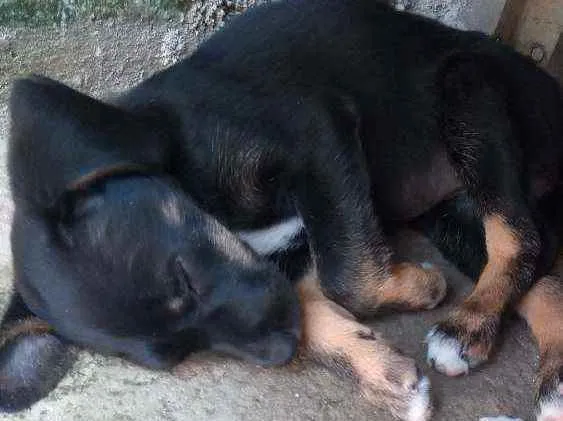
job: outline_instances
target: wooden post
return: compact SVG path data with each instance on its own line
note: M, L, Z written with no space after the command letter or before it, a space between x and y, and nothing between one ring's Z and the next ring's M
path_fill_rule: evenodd
M561 34L563 30L563 0L507 0L495 32L498 38L514 47L523 54L528 55L539 64L552 70L563 73L562 67L553 65L549 62L557 49L556 57L558 61L563 49Z

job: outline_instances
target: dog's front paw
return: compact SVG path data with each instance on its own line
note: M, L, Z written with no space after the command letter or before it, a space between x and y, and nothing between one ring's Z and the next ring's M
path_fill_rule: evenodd
M342 376L351 378L363 394L375 407L384 408L400 419L407 421L428 421L432 413L432 405L430 393L430 384L427 378L422 375L414 360L404 355L393 347L378 333L369 327L358 322L350 312L324 296L315 277L309 275L297 285L302 306L302 334L301 352L331 369Z
M502 416L489 417L485 417L479 418L479 421L523 421L522 419L508 416L500 415Z
M563 421L563 397L562 393L560 393L540 402L538 407L539 411L537 418L537 421ZM563 391L563 386L559 384L560 392Z
M540 355L539 366L535 382L537 387L536 396L536 409L537 421L563 421L563 350L560 343L549 346L540 346L543 351Z
M449 376L456 376L469 373L469 362L463 358L462 344L455 338L451 337L440 331L435 326L429 333L426 338L427 348L427 363L438 371Z
M358 378L362 394L376 406L384 406L389 410L398 418L405 421L427 421L431 419L433 408L431 396L431 389L429 379L421 374L412 363L412 369L408 368L400 373L401 367L407 368L401 364L396 366L391 367L383 382L379 379L372 378L369 371L358 373Z
M430 419L432 412L432 405L430 393L430 383L427 377L422 377L418 382L412 391L409 402L405 419L408 421L424 421Z
M432 328L426 338L427 350L427 362L438 371L449 376L457 376L468 373L470 368L476 367L487 360L492 350L499 327L499 318L494 316L485 316L461 312L447 321L443 322Z
M392 270L392 276L382 285L378 287L378 300L382 306L386 306L408 310L426 310L434 308L445 298L447 290L447 283L445 278L439 269L431 263L425 262L421 264L403 263L395 265Z
M555 387L548 392L543 394L539 399L537 405L537 421L563 421L563 381L560 377L555 383Z

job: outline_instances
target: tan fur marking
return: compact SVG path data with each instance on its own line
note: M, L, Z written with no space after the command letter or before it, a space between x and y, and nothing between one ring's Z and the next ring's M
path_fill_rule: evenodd
M465 302L463 306L473 311L482 312L486 314L500 314L506 306L513 292L510 276L514 260L520 251L521 246L518 238L500 215L491 215L484 219L485 236L488 259L478 282L472 293Z
M557 279L550 276L540 279L521 301L518 307L519 314L526 320L536 339L541 350L549 346L556 346L563 352L563 283Z
M426 269L411 263L401 263L393 266L387 277L381 280L372 280L364 283L361 295L368 303L372 308L381 307L399 307L408 310L417 310L434 308L444 298L447 287L446 281L442 274L438 269L434 267Z
M447 286L445 279L439 270L435 268L425 269L417 265L406 263L401 263L393 267L392 271L392 275L380 288L380 293L379 297L383 305L400 305L412 310L427 309L433 308L444 298Z
M349 280L357 285L353 290L355 306L362 313L369 313L375 311L380 307L398 307L408 310L433 309L445 296L447 285L444 277L437 268L423 268L416 264L404 263L392 265L390 261L392 255L380 256L380 263L376 264L370 256L371 250L366 249L367 253L358 263L356 271L356 279Z
M355 282L359 286L358 299L367 301L367 305L375 306L377 302L380 288L392 275L389 269L389 265L387 264L383 267L377 267L369 256L363 259L363 261L359 262L357 271L359 279L350 281Z
M555 270L551 275L541 278L524 297L517 307L518 312L526 321L537 343L540 359L536 375L536 398L540 398L540 386L556 382L563 365L563 282L560 277L563 276L563 255L560 255Z
M37 318L28 318L23 320L16 322L8 326L7 328L2 334L0 338L0 347L4 346L6 343L20 335L40 335L50 333L54 330L45 322Z
M499 327L502 314L506 308L514 298L515 288L511 279L517 259L521 249L521 244L516 234L500 215L489 215L483 219L488 260L475 287L472 292L456 310L441 324L441 328L448 330L461 345L464 354L470 365L477 365L487 359L493 347Z
M452 314L449 319L452 322L463 327L468 333L478 331L492 316L495 320L497 315L492 315L487 313L481 312L466 303L459 307L461 308L456 309Z
M363 395L376 405L383 405L396 414L404 414L414 391L413 387L419 379L415 364L413 360L400 354L394 349L378 334L368 327L358 322L351 313L325 297L321 290L315 271L313 271L298 284L301 303L303 332L301 348L305 355L331 368L341 375L350 376L358 384Z
M138 172L143 173L147 173L147 167L141 165L130 163L118 163L116 164L95 169L71 182L67 187L68 190L82 190L88 188L88 186L95 182L108 177L118 175Z
M349 344L346 337L353 334L361 325L355 321L354 316L342 307L331 301L326 298L320 288L320 284L314 272L304 278L298 286L301 302L303 326L303 346L309 349L314 348L319 350L328 351L344 350Z
M486 244L488 255L490 260L505 259L513 258L520 250L520 241L512 230L501 216L497 215L491 215L484 218L484 226L486 238Z

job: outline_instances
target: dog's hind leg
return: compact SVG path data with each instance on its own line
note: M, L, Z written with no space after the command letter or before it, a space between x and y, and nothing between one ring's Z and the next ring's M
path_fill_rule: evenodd
M442 80L444 141L448 149L451 160L470 197L473 201L478 216L482 221L487 259L474 290L450 316L431 330L428 336L428 360L439 371L452 376L467 373L469 369L488 359L499 332L503 314L522 297L533 284L541 250L540 234L528 206L519 160L522 153L514 124L507 109L507 99L502 85L490 74L486 57L466 55L459 58L449 67Z
M536 400L538 421L563 421L563 277L563 255L560 255L555 269L548 275L540 279L521 301L517 309L519 314L526 320L537 342L540 356L539 365L536 377Z
M427 378L420 374L413 359L407 357L391 347L385 340L367 326L359 323L350 312L326 298L321 290L318 278L314 271L299 281L298 288L301 302L303 331L302 350L306 356L328 367L342 376L350 378L357 384L362 394L375 405L391 411L395 416L408 421L427 421L431 414L430 386Z

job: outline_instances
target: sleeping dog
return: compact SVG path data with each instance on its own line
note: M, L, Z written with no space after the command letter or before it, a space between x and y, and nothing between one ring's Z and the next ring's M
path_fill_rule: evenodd
M286 363L294 355L300 336L309 355L355 376L365 395L407 420L427 420L431 412L427 382L412 362L358 321L386 308L431 309L443 300L446 280L432 264L396 262L383 234L386 227L415 222L462 265L478 267L476 288L451 316L433 328L428 337L428 361L447 375L463 374L489 357L505 314L514 308L538 278L546 274L520 305L535 333L544 356L538 405L543 417L550 413L561 419L560 379L562 343L561 323L560 278L549 274L555 260L557 211L552 210L560 192L563 127L563 100L558 84L528 60L481 34L454 30L423 18L400 13L371 0L285 0L251 10L209 39L192 57L154 76L114 100L103 103L41 76L20 80L14 83L10 105L9 173L15 209L12 233L15 291L3 321L0 354L0 407L18 411L48 394L71 364L70 343L114 354L156 369L174 366L192 352L204 349L222 351L266 366ZM451 237L467 234L460 247Z

